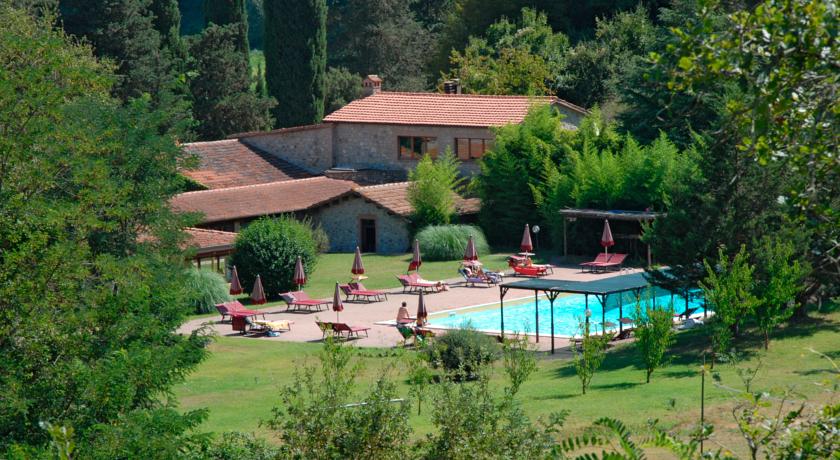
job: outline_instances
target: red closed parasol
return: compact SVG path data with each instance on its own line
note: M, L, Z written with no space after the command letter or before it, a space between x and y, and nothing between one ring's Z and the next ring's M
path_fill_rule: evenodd
M357 246L355 251L355 255L353 265L351 271L352 274L357 275L363 275L365 272L359 247Z
M339 319L339 312L343 311L343 304L341 299L340 292L339 284L340 283L336 282L333 300L333 311L335 311L337 315L337 323Z
M413 247L413 256L409 266L408 271L418 270L422 263L420 252L419 240L415 239Z
M520 246L520 250L524 253L529 253L533 250L533 246L530 234L530 229L528 224L525 224L525 228Z
M417 326L423 326L427 323L428 313L425 304L423 290L420 290L418 305L416 316Z
M294 274L293 277L293 282L298 286L298 290L300 290L301 286L306 283L306 277L301 257L299 255L296 261Z
M237 295L242 294L243 290L242 286L238 277L238 273L235 265L232 268L231 276L230 289L229 291L230 295Z
M265 304L267 300L264 291L261 281L260 275L257 275L251 295L252 304L258 305L261 304Z
M608 248L615 244L611 231L609 223L607 219L605 221L603 231L600 243L605 249L605 253L608 253Z
M478 260L478 256L474 241L472 236L470 236L466 247L463 260L472 262Z

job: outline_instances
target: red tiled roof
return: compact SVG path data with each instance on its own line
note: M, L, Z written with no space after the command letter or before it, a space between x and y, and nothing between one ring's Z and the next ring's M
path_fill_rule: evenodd
M204 229L190 227L184 230L188 235L186 243L186 247L193 247L198 248L199 252L209 249L228 249L232 248L237 234L233 232L220 231L216 230Z
M554 97L503 96L427 93L381 92L354 101L325 117L324 122L374 123L382 124L446 126L482 127L499 126L522 122L530 107L534 104L550 103L559 105L582 114L586 113L585 109Z
M408 196L408 188L411 182L395 183L363 187L359 187L353 190L365 199L390 212L403 217L409 216L413 211L413 207L409 201ZM456 197L456 211L460 214L474 214L478 212L480 207L480 200L477 198L470 198L466 199L459 196Z
M291 212L304 210L332 200L351 191L356 186L355 182L338 180L321 176L311 178L221 189L189 192L176 195L171 202L174 209L183 212L200 212L204 214L203 223L218 222Z
M197 156L199 160L198 169L181 171L184 175L210 189L216 189L305 178L313 176L302 169L276 157L249 146L237 139L231 139L209 142L198 142L183 145L186 151Z

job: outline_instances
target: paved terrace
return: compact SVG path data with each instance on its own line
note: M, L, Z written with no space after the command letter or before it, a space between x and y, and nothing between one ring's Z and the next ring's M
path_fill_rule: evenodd
M418 294L403 294L401 287L388 290L388 300L374 303L358 303L344 302L344 310L340 314L340 321L355 326L370 326L369 336L351 340L356 346L375 347L394 347L403 339L394 327L376 323L395 319L400 304L405 301L412 316L417 309ZM182 333L188 333L206 324L219 335L231 337L240 337L244 340L260 340L306 342L319 342L322 338L321 331L315 323L316 318L325 321L336 321L336 313L331 310L323 310L319 312L285 312L285 303L258 310L265 313L268 320L290 320L294 322L289 332L283 332L277 337L242 335L232 329L229 322L219 323L219 317L194 319L186 323L178 330ZM451 309L499 302L499 287L465 287L461 278L447 280L449 291L425 295L426 306L430 314ZM578 267L554 267L554 274L542 278L573 281L588 281L641 272L641 269L627 269L617 272L595 274L589 273L581 273ZM521 299L533 299L533 292L512 290L505 297L505 303ZM549 350L550 342L547 336L541 334L540 349ZM569 342L564 338L555 338L557 348L566 346ZM526 279L519 277L505 276L505 282ZM399 284L395 278L394 283Z

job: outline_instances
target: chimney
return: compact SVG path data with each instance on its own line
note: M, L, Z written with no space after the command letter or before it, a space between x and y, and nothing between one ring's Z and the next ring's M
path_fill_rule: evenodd
M461 94L460 79L453 79L451 80L444 81L443 85L444 93L447 94Z
M371 95L380 93L381 89L382 79L376 75L368 75L363 81L363 96L366 97Z

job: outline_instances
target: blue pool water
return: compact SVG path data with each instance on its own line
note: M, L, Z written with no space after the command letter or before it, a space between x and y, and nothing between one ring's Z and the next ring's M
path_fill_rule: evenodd
M489 332L500 332L500 313L499 304L479 307L470 307L453 311L437 313L430 316L429 321L431 327L457 328L469 326L476 329ZM555 336L569 336L580 335L580 324L585 318L585 299L583 295L574 294L558 297L554 303L554 314ZM537 323L533 298L507 302L504 306L504 323L506 333L535 333ZM539 314L539 335L551 335L550 304L547 298L540 296L537 306ZM605 314L606 322L619 323L619 295L609 295ZM600 303L594 296L589 296L589 307L592 313L589 323L600 331L602 320L602 311ZM623 296L621 312L622 317L631 317L635 310L636 304L634 296L628 293ZM668 306L672 299L670 293L658 293L655 298L655 306ZM674 295L673 300L674 313L681 313L685 311L685 301L683 297ZM690 295L689 307L698 309L694 314L703 313L703 300Z

